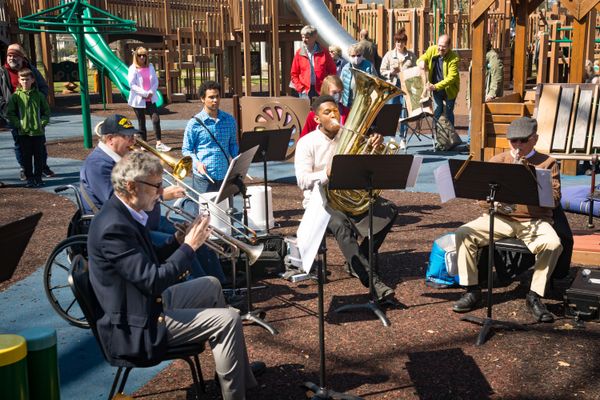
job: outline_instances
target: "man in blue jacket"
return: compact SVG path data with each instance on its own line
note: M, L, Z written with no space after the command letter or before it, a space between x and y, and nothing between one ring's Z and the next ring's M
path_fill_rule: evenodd
M108 117L95 128L100 138L98 145L86 158L80 172L80 191L85 214L96 214L98 211L113 194L113 186L111 180L111 173L116 163L129 152L131 147L135 142L135 136L138 132L127 118L121 115L113 115ZM198 262L194 263L192 276L196 277L208 275L215 276L224 284L226 279L216 254L204 245L198 252ZM160 206L156 205L155 210L149 213L148 227L151 231L151 238L156 243L161 243L165 238L173 233L174 229L170 224L161 224ZM185 190L179 186L169 186L162 191L163 199L168 201L185 196Z
M227 307L218 279L207 277L184 281L190 270L195 251L207 240L211 232L208 218L199 217L189 225L185 234L177 234L161 247L155 247L150 240L147 226L148 215L162 194L162 167L159 159L147 153L135 151L122 158L113 169L111 177L115 193L105 204L92 221L89 232L88 246L90 281L104 313L97 322L99 339L111 359L142 363L160 360L170 346L209 342L215 361L215 367L224 399L244 399L247 388L258 386L253 373L264 372L265 364L258 362L251 366L248 359L240 316L237 310Z

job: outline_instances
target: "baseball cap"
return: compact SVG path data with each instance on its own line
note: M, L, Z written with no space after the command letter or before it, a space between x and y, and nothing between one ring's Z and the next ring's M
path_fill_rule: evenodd
M140 132L132 126L134 125L125 116L116 114L108 117L102 122L99 128L99 135L110 134L116 134L126 136L131 136Z

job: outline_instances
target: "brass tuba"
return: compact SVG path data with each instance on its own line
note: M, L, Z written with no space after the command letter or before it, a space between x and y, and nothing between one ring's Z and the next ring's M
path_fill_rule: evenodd
M340 128L342 131L336 154L354 155L361 154L396 154L400 147L392 140L386 145L381 145L375 148L367 144L367 133L375 118L387 101L401 93L399 88L381 79L354 68L352 72L355 83L355 95L350 112L346 120L345 125ZM359 215L365 213L368 209L368 193L364 190L327 190L327 198L331 206L345 213L352 215ZM376 196L382 191L373 191Z

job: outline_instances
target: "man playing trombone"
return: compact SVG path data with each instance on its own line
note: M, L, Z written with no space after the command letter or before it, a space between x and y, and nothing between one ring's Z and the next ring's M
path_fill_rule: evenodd
M128 153L135 142L134 135L138 132L127 118L121 115L113 115L108 117L96 127L96 132L100 138L99 144L85 160L80 173L80 191L85 214L96 214L103 205L113 194L113 186L111 182L111 173L115 164ZM225 277L218 259L212 251L204 247L198 252L198 262L194 262L193 273L194 277L209 275L217 277L221 282L225 282ZM149 214L148 226L151 231L151 237L156 244L161 243L174 232L174 227L165 225L161 220L160 205L156 204L154 209ZM162 190L162 199L167 201L185 197L187 192L181 186L171 185Z
M112 170L111 179L115 192L91 222L88 245L90 282L104 312L97 324L99 338L112 359L147 361L160 360L169 346L208 342L212 350L223 399L243 399L247 389L257 386L255 375L266 370L263 362L249 363L240 316L236 309L227 308L219 282L213 276L184 281L190 270L195 251L207 240L211 232L209 217L198 216L188 227L185 233L178 233L161 247L154 246L149 238L146 213L152 210L163 193L162 166L158 158L144 152L134 151L122 158Z

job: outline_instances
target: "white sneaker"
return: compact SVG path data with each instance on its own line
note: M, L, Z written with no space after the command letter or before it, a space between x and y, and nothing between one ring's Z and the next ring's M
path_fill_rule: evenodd
M400 149L405 150L407 147L406 141L405 139L401 139L399 144L400 148Z
M168 146L163 143L160 143L156 145L156 150L162 152L167 152L171 151L171 147Z

